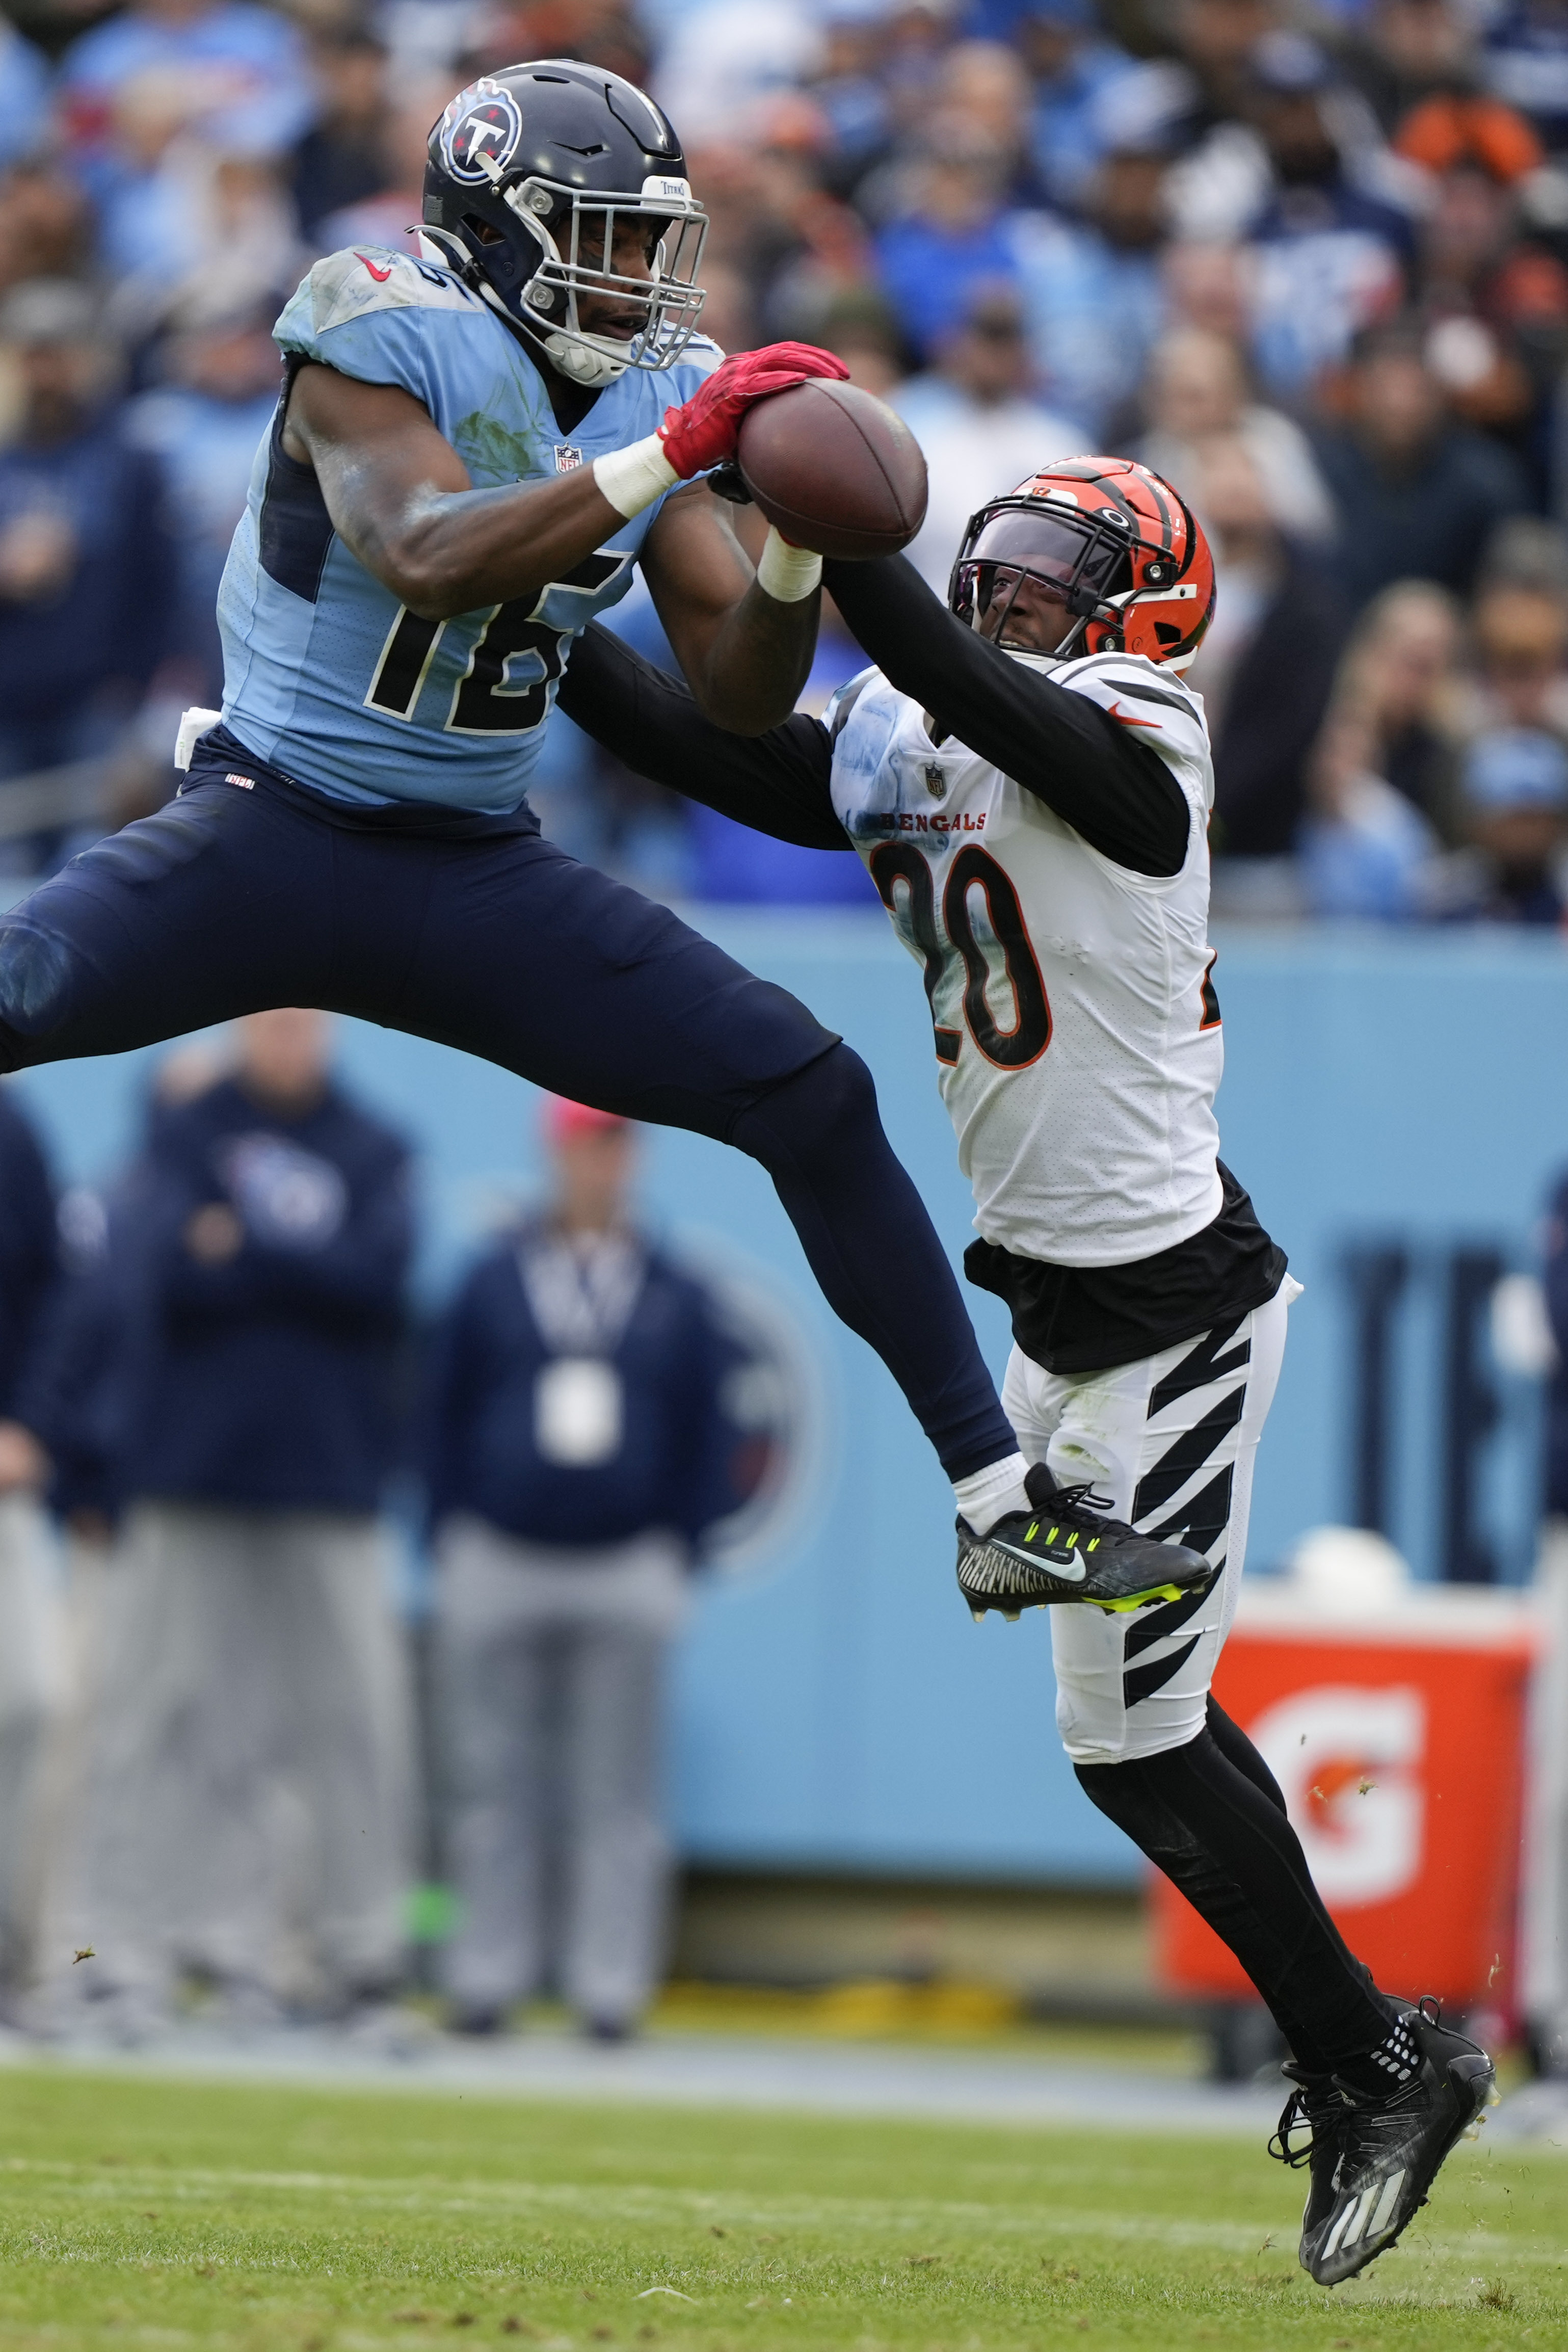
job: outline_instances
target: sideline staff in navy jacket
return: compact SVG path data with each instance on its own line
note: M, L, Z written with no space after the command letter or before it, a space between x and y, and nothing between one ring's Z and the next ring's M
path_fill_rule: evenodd
M48 1459L33 1430L17 1416L58 1270L54 1196L47 1164L36 1137L8 1089L0 1089L0 1992L15 1988L26 1970L31 1926L24 1894L30 1882L29 1845L38 1823L36 1801L44 1738L57 1693L56 1598L46 1546L40 1497L50 1475Z
M317 1012L280 1009L238 1024L238 1066L188 1101L158 1108L142 1159L110 1223L120 1331L116 1485L126 1508L108 1603L88 1822L72 1891L80 1941L93 1940L103 1960L86 1992L118 2004L117 2030L129 2039L160 2026L183 1967L200 1966L248 2018L301 1987L284 1977L289 1921L306 1927L318 1997L339 2012L385 1997L401 1966L411 1750L401 1631L392 1614L378 1510L395 1439L391 1398L412 1236L405 1145L338 1088L329 1067L329 1024Z
M14 1413L26 1359L37 1333L44 1309L59 1271L54 1195L47 1163L32 1129L8 1090L0 1090L0 1422L9 1421Z
M434 1518L470 1512L507 1534L543 1545L586 1549L618 1544L654 1528L676 1535L694 1556L707 1528L737 1507L730 1475L737 1433L720 1409L720 1387L736 1354L716 1327L710 1297L703 1286L638 1236L626 1239L636 1289L620 1330L612 1336L591 1325L578 1336L540 1328L528 1269L549 1249L549 1226L538 1223L510 1235L475 1264L436 1337L433 1380L431 1487ZM615 1443L601 1451L596 1433L595 1374L580 1368L602 1361L614 1375ZM554 1380L553 1422L549 1370L564 1359L580 1369ZM570 1423L575 1412L583 1432L574 1442Z
M152 1315L140 1348L127 1434L128 1494L212 1502L252 1508L374 1512L393 1458L392 1382L412 1240L407 1150L401 1138L358 1107L324 1075L298 1096L269 1087L252 1042L249 1066L158 1120L152 1142L139 1268Z
M445 1984L461 2030L494 2032L512 2005L552 1978L590 2033L613 2040L632 2029L658 1976L670 1860L661 1818L660 1757L666 1654L687 1611L688 1568L706 1529L745 1498L731 1482L742 1439L724 1410L725 1378L740 1353L723 1335L706 1291L646 1242L629 1216L636 1132L624 1119L555 1099L545 1113L555 1188L546 1213L485 1255L470 1273L437 1338L433 1377L431 1475L438 1541L436 1654L441 1724L447 1758L449 1869L461 1900L462 1926L444 1953Z

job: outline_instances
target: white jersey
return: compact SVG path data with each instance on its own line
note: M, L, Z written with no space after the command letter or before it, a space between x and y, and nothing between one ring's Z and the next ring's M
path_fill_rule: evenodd
M1018 1255L1081 1269L1132 1264L1185 1241L1213 1221L1222 1206L1214 1103L1223 1060L1218 1005L1209 981L1207 819L1213 798L1212 761L1201 698L1169 672L1139 656L1104 655L1062 663L1014 656L1101 705L1166 760L1190 808L1188 848L1179 873L1158 879L1124 868L1096 850L1040 800L952 737L934 745L920 705L873 670L843 689L824 718L837 731L831 780L835 811L867 865L901 940L922 964L934 1022L939 1084L977 1203L976 1230Z

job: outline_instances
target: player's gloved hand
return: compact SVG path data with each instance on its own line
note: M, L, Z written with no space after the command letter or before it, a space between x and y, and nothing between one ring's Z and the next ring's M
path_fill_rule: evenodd
M734 458L739 425L746 412L755 401L791 388L814 377L847 381L849 371L834 354L808 344L788 341L728 357L684 404L667 410L657 432L665 457L678 478L687 479Z

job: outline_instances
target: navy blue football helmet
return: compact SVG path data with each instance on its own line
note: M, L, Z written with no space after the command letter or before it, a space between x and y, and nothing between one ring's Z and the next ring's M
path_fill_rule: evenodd
M456 271L512 325L533 338L555 367L578 383L598 387L633 366L655 371L669 366L691 339L705 296L696 278L708 222L690 191L684 154L668 119L643 92L618 76L570 59L517 64L477 79L451 100L431 133L424 185L423 237L432 258ZM584 330L579 314L582 295L619 297L640 321L629 341ZM636 223L653 274L651 280L613 271L615 246L629 222Z

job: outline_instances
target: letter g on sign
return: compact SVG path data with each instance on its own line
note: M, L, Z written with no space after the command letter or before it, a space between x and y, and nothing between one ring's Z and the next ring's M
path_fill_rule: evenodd
M1419 1770L1426 1748L1426 1702L1421 1691L1409 1687L1318 1686L1292 1694L1248 1725L1249 1734L1278 1780L1319 1890L1330 1906L1383 1903L1410 1889L1421 1874L1426 1802Z

